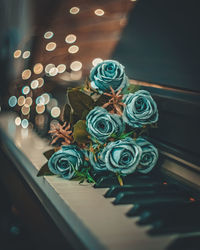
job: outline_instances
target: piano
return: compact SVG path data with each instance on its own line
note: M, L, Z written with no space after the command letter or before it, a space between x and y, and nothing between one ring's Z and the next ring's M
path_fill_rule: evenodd
M148 176L132 175L124 179L124 184L122 188L114 179L99 175L95 177L96 184L80 183L74 180L68 181L56 176L45 176L37 177L38 171L47 161L43 153L51 148L47 139L41 137L31 128L24 128L15 125L15 113L0 113L0 146L5 155L11 160L14 167L33 192L64 237L71 244L72 249L111 250L131 249L138 250L195 250L200 249L200 159L199 135L200 121L199 113L200 103L200 91L197 68L198 64L199 47L187 36L194 34L197 21L193 24L191 19L185 19L183 14L189 13L189 17L197 19L197 8L193 5L188 6L187 1L174 1L163 6L163 1L154 0L150 1L141 0L130 14L129 21L113 54L113 59L117 59L126 66L130 82L150 91L157 102L160 116L158 128L151 131L150 136L153 143L158 147L160 155L157 167ZM185 54L181 54L190 42L190 52L185 49ZM187 20L187 31L178 29L186 24ZM169 46L169 42L173 35L175 43ZM179 61L181 57L187 59L185 62ZM183 43L179 44L180 39Z

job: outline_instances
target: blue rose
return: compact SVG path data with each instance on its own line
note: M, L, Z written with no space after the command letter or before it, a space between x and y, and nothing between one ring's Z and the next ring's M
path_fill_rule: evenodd
M102 154L102 150L100 150L96 151L96 150L98 146L98 144L94 144L93 146L94 152L89 152L89 157L90 163L94 170L98 172L104 171L108 170L107 169L105 162L105 154L106 153Z
M117 136L121 134L124 128L124 124L122 118L116 114L110 114L106 109L97 106L92 110L89 113L86 118L86 124L87 130L91 136L92 140L95 141L102 143L104 142L114 134Z
M141 148L136 143L132 138L128 137L124 139L108 143L108 144L104 149L102 153L105 154L105 161L107 169L113 172L125 175L133 173L138 165L140 161L140 159L142 152Z
M143 90L139 90L133 94L129 94L124 97L123 101L126 105L124 109L123 116L124 119L127 124L135 128L140 127L144 126L142 125L150 124L154 123L158 121L158 113L157 106L155 102L148 91Z
M110 92L110 85L114 90L115 92L119 90L120 88L123 89L128 85L128 79L126 75L124 70L124 66L122 65L118 62L114 60L106 60L91 69L90 74L91 84L92 88L98 89L100 93L101 92Z
M61 150L58 151L54 153L51 157L48 162L48 166L50 171L55 174L60 175L64 178L67 179L72 179L75 175L75 170L79 170L82 165L83 165L84 161L84 154L80 151L78 147L74 145L70 145L66 146L62 146Z
M141 159L138 168L137 166L137 170L138 172L146 174L150 172L156 164L158 159L158 151L151 143L146 140L142 138L138 138L136 141L137 144L141 147L142 151Z

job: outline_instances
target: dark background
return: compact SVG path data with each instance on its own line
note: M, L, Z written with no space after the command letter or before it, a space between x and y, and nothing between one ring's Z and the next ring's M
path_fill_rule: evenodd
M191 0L192 1L180 0L169 1L163 0L140 0L137 3L129 18L129 22L122 35L122 37L117 47L113 56L116 59L126 66L127 74L130 78L148 82L157 83L169 86L179 87L183 89L188 89L200 92L200 82L199 78L200 64L200 38L199 33L200 17L199 13L200 9L200 5L199 1Z
M140 87L150 91L157 103L159 112L158 128L151 131L151 136L157 146L180 157L193 163L200 164L200 149L199 145L200 137L200 78L199 74L200 70L200 38L199 34L200 20L199 9L200 11L200 5L198 1L174 0L176 1L152 0L139 0L130 15L128 24L125 29L113 55L113 58L120 61L126 67L126 71L129 78L144 82L153 83L146 87Z

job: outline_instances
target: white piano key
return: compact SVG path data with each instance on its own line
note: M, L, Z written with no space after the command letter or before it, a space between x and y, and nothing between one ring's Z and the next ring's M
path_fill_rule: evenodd
M56 176L37 177L37 172L47 160L42 153L51 148L49 145L32 131L30 130L26 138L22 138L20 131L23 128L17 127L10 129L10 124L14 123L14 118L10 115L2 115L0 118L0 126L5 135L9 137L17 148L13 150L10 154L16 154L13 156L24 161L23 165L17 165L18 169L27 181L42 203L49 214L66 237L68 237L66 228L69 226L71 229L88 249L94 250L99 249L111 249L119 250L124 249L147 250L165 249L175 236L167 236L151 237L146 232L149 228L136 225L137 218L129 218L124 215L133 205L123 205L115 206L112 204L113 198L107 199L103 196L108 189L94 189L91 184L86 183L82 184L75 180L69 181ZM62 219L62 224L58 218L58 214ZM8 148L8 141L5 141L5 144ZM79 249L73 241L75 248ZM21 157L18 153L22 153Z

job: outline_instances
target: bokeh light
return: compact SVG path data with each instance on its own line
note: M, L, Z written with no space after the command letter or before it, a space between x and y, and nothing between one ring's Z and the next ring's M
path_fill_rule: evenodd
M30 91L30 87L28 86L24 86L22 89L22 94L27 95Z
M77 53L79 51L79 47L77 45L73 45L68 48L68 52L72 54Z
M42 73L43 69L43 65L40 63L38 63L34 65L33 70L35 74L39 74Z
M31 106L33 102L32 97L27 97L25 100L25 104L29 105L30 106Z
M101 9L97 9L94 11L95 15L99 16L103 16L104 15L104 11Z
M44 113L45 109L45 106L42 104L37 104L36 107L36 111L39 115L40 114Z
M51 31L47 31L44 35L44 38L47 39L51 39L54 35L55 34Z
M46 46L46 50L48 51L52 51L56 49L56 43L54 42L49 42Z
M28 120L27 119L23 119L21 122L21 126L24 128L27 128L29 124Z
M25 69L22 73L22 79L25 80L29 79L31 76L31 70L29 69Z
M60 108L58 107L53 107L51 110L51 116L55 118L59 117L61 112Z
M43 78L39 78L37 79L38 83L38 88L41 88L44 84L44 79Z
M70 14L73 14L74 15L79 13L80 9L77 7L73 7L69 10Z
M26 59L30 57L30 51L25 51L22 56L23 59Z
M19 98L18 96L18 104L19 106L23 106L25 103L25 97L24 96L20 96Z
M93 66L95 66L104 61L100 58L95 58L92 62Z
M48 64L47 66L46 64L45 71L47 74L48 74L51 68L55 67L55 65L53 64Z
M71 44L75 42L77 38L74 34L70 34L66 36L65 41L66 43Z
M49 75L52 76L54 76L58 74L58 70L57 67L52 67L49 71Z
M15 122L16 126L20 126L21 122L21 118L20 117L16 117L15 120Z
M65 72L66 68L66 65L64 64L60 64L57 66L58 72L59 73L61 73Z
M33 89L36 89L37 88L39 84L38 80L33 80L30 85L31 85L32 90Z
M16 58L16 59L20 57L22 52L20 51L22 50L15 50L13 54L14 58Z
M79 71L82 67L82 63L79 61L73 61L70 65L70 69L74 71Z
M10 107L14 107L17 103L17 97L15 96L11 96L8 101L8 103Z
M42 96L44 100L44 105L47 105L49 103L50 99L50 95L48 93L44 93L43 95L42 93Z
M30 112L30 106L27 104L25 104L21 109L22 114L24 115L28 115Z

